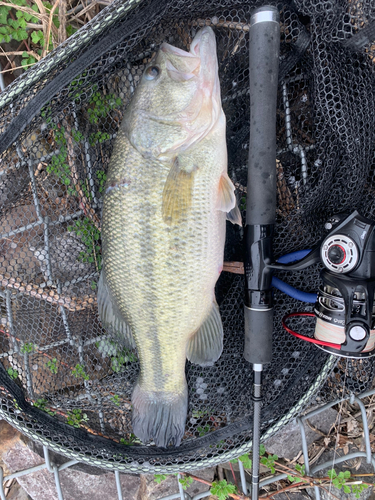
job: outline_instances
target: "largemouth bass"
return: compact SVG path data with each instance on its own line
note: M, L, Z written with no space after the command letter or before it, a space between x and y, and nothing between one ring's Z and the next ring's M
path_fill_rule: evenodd
M119 129L110 163L104 197L102 220L103 266L98 292L99 313L104 327L111 327L131 345L136 345L140 362L140 374L132 395L132 424L134 434L144 442L153 440L157 446L179 445L184 432L188 401L185 367L186 359L204 366L217 360L222 353L223 331L219 310L215 300L214 288L222 268L227 213L232 222L241 223L232 183L227 174L226 123L221 104L215 36L211 28L205 27L196 34L188 53L163 42L156 56L146 68Z

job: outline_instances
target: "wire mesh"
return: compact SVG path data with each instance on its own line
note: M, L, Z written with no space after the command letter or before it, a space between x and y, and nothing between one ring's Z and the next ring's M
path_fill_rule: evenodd
M223 108L227 118L229 173L236 185L243 217L246 210L243 195L246 184L249 127L248 37L250 12L261 2L194 1L124 2L117 0L80 31L0 94L0 131L10 131L13 120L31 108L28 118L1 156L0 187L0 342L1 416L39 442L72 458L115 470L135 472L175 472L217 464L251 449L252 407L251 397L252 369L243 358L242 276L223 272L215 289L224 325L224 353L214 366L203 368L187 363L186 374L189 390L189 404L185 435L179 448L162 449L140 443L132 433L130 397L140 367L136 351L129 350L114 332L103 330L97 314L96 289L101 266L100 219L105 176L119 124L148 61L163 41L186 50L200 26L211 25L216 34ZM340 211L358 210L365 216L374 218L374 112L374 47L370 42L357 48L356 38L375 21L375 8L371 2L340 2L269 2L278 6L281 17L280 81L277 116L277 147L278 207L274 255L311 247L323 235L325 219ZM314 396L325 381L325 388L318 396L324 401L340 394L344 370L335 358L290 336L282 329L281 319L286 313L312 309L275 290L274 360L265 372L262 434L268 437L295 416ZM366 390L372 382L374 369L371 360L352 360L348 385L356 393ZM320 282L318 265L300 273L278 272L278 276L297 288L316 292ZM225 261L242 261L242 229L228 225L225 252ZM51 83L56 91L48 101L28 109ZM297 320L297 331L312 332L315 324ZM122 32L122 37L108 43L109 35Z

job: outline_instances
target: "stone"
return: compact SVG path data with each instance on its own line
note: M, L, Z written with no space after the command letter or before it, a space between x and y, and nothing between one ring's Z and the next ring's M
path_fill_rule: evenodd
M106 474L106 471L97 467L91 466L84 463L78 463L78 464L71 466L71 470L75 470L83 472L87 474L94 475L99 475ZM60 454L54 452L50 450L49 455L51 462L59 466L67 462L71 459ZM43 446L40 444L31 440L27 440L27 444L30 449L35 453L41 457L44 458Z
M7 500L32 500L31 498L16 480L14 482L11 487L11 488L6 497Z
M267 453L275 454L280 458L282 457L292 461L302 450L302 443L300 427L295 418L280 430L273 436L264 442ZM337 418L337 412L331 408L329 408L309 419L310 424L322 432L327 434ZM306 421L304 424L306 436L307 444L309 446L317 439L318 439L322 436L308 427Z
M104 498L108 500L117 500L118 497L114 473L108 472L98 475L92 475L68 468L59 473L61 486L65 500L100 500ZM8 428L6 431L10 437L7 441L1 440L2 445L0 453L8 474L20 471L44 463L44 459L32 451L24 441L21 434L16 431L16 435ZM46 469L39 471L18 478L18 482L33 500L58 500L54 476ZM139 475L121 474L120 479L124 500L133 500L137 499L140 486L140 479Z
M216 468L207 468L205 469L201 469L196 471L192 471L192 475L194 475L211 483L214 479ZM194 481L192 485L186 489L187 493L192 497L201 493L208 491L209 487L208 485Z
M341 471L350 471L352 475L359 474L373 473L374 471L372 464L366 463L366 459L362 457L360 463L355 459L340 463L335 462L337 458L345 455L343 449L339 449L333 450L326 450L321 456L315 465L319 465L328 462L332 462L333 465L326 468L319 472L319 476L327 476L327 471L334 468L338 475ZM343 488L339 489L333 486L331 488L331 494L328 493L329 488L325 487L327 491L320 489L321 500L331 500L335 497L341 500L356 500L356 497L354 493L346 494L343 490ZM360 493L360 500L375 500L374 487L369 486ZM366 448L362 442L360 449L355 445L349 444L348 449L349 454L355 453ZM369 483L373 483L373 477L364 477L357 477L352 479L348 479L348 482L362 480Z
M315 499L314 495L310 496L307 492L306 490L302 490L297 492L293 492L281 493L277 494L272 498L275 500L306 500ZM334 500L332 497L330 500ZM308 490L311 491L313 490Z
M343 488L339 489L333 486L329 489L325 490L320 490L320 494L321 500L331 500L334 498L341 500L358 500L356 496L352 493L348 494L344 493ZM372 487L368 487L367 489L363 490L360 494L359 499L362 500L370 500L370 498L374 496Z
M4 463L3 458L7 451L13 447L17 441L21 439L21 433L10 425L4 420L0 420L0 465L3 469L4 473L4 477L12 473L8 468L6 463Z

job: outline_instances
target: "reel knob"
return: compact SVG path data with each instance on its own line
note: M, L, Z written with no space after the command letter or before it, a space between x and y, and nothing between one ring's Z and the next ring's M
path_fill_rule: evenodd
M334 234L327 237L322 244L321 249L321 259L326 268L335 273L348 273L356 267L359 261L359 252L356 244L353 239L345 235L339 234Z
M363 326L359 325L353 325L349 330L349 334L351 338L355 341L360 341L364 339L366 337L367 333L366 329Z
M345 260L346 254L345 250L342 246L338 245L334 245L329 248L327 256L328 256L329 261L337 265L342 264Z

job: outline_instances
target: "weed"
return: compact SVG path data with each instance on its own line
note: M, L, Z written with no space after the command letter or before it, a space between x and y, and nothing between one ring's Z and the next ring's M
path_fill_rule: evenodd
M91 134L90 134L89 138L89 142L91 146L93 146L97 143L102 143L110 139L111 137L111 135L109 133L100 131L98 131Z
M128 440L124 439L126 438L121 438L120 440L120 444L127 445L141 444L141 442L135 435L131 433Z
M275 462L278 458L278 456L276 455L269 455L266 457L261 458L260 463L264 465L270 469L273 475L275 472Z
M115 356L114 355L111 359L111 367L114 372L117 373L121 372L124 366L128 363L134 362L138 360L135 354L128 349L124 348L120 353Z
M100 119L104 118L108 115L110 111L119 108L122 104L122 99L118 98L113 94L104 95L97 91L97 86L94 86L94 92L89 103L88 114L89 122L92 124L98 124Z
M107 179L107 176L104 171L98 171L97 174L98 179L99 183L99 193L103 193L105 188L105 184Z
M210 432L210 426L208 425L203 426L205 427L199 426L198 425L197 430L198 432L200 437L204 436L205 435Z
M51 416L54 416L56 413L46 406L48 403L49 402L45 399L37 399L33 404L34 407L38 408Z
M192 477L188 476L184 476L179 479L179 482L182 486L185 491L193 482L194 481Z
M86 373L83 366L81 364L77 364L75 368L72 369L72 373L74 377L78 378L81 377L85 380L89 380L89 376Z
M10 368L7 369L7 372L11 379L16 380L19 375L18 371L10 367Z
M39 4L25 0L14 0L7 1L8 5L4 5L0 6L0 43L4 42L8 43L12 40L19 42L25 41L28 51L24 51L22 55L21 65L25 68L34 64L40 59L43 54L43 48L45 52L53 50L53 44L50 38L47 42L44 36L42 23L45 15L49 16L52 6L50 2L46 1L41 2L45 10L45 14L42 15L39 10ZM59 28L58 13L59 9L56 8L53 15L52 21L56 28ZM68 37L77 30L69 24L65 28Z
M240 455L239 460L242 462L245 469L251 469L252 467L252 460L250 459L248 454L245 454L241 456Z
M225 479L223 479L218 482L214 481L210 490L210 494L218 496L218 500L225 500L228 498L229 494L233 494L235 493L237 489L235 485L229 483L229 485Z
M88 417L86 413L82 414L82 410L80 409L75 409L73 410L68 412L67 417L67 423L72 426L76 428L79 428L82 423L84 423L88 422Z
M118 395L114 395L111 399L111 400L116 406L120 406L120 399Z
M29 353L29 354L33 352L35 347L33 343L25 343L25 344L21 346L20 352L23 354Z
M99 244L100 236L100 232L95 225L89 218L85 217L84 219L75 221L73 226L68 226L68 231L74 231L79 236L86 247L86 251L81 251L79 255L79 259L83 262L94 263L97 271L99 272L102 267L101 248Z
M195 418L202 418L203 416L208 414L212 412L208 409L202 409L200 410L193 410L192 413L192 417Z
M368 488L368 485L366 484L353 484L352 486L351 484L352 492L353 493L354 493L356 498L360 498L360 496L363 490Z
M159 484L167 478L168 477L164 474L156 474L154 475L155 481L158 485Z
M45 366L50 369L50 370L53 374L57 374L58 370L57 365L57 359L55 358L51 359L53 360L49 360Z

